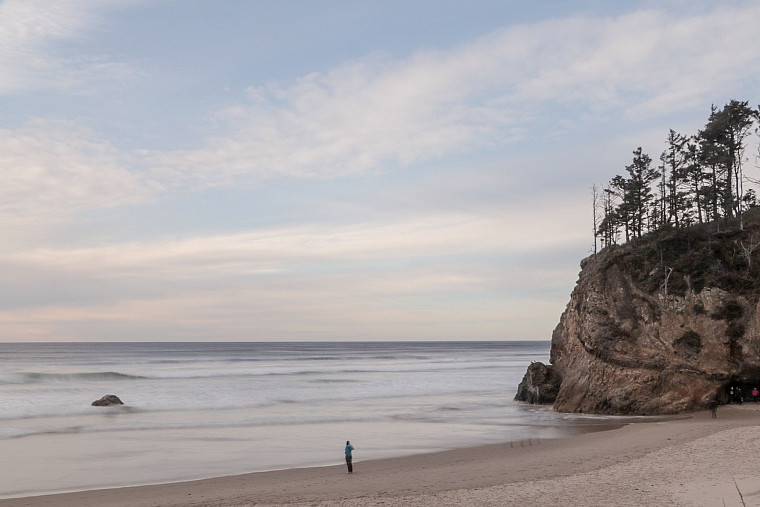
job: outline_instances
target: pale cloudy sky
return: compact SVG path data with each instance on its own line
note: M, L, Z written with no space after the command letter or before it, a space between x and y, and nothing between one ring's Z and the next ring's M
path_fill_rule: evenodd
M592 249L590 187L622 172L638 145L657 160L670 127L690 135L705 124L711 104L723 105L733 98L760 104L760 3L756 1L552 2L489 0L386 1L2 0L0 14L0 341L275 340L492 340L549 339L576 280L579 262Z

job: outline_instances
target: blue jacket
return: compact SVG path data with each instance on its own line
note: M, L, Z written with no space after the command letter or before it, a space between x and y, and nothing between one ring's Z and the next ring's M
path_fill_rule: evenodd
M353 445L347 445L345 448L345 456L348 457L352 457L352 452L354 449Z

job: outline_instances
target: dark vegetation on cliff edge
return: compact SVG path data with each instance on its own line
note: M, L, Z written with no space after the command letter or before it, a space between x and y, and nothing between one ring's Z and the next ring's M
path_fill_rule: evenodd
M694 225L685 229L663 228L620 246L612 245L606 249L611 261L619 263L629 273L633 274L633 280L642 290L651 294L659 292L682 297L690 290L696 293L707 287L718 288L743 297L754 303L760 301L760 214L760 208L752 207L743 216L744 230L739 229L737 219Z

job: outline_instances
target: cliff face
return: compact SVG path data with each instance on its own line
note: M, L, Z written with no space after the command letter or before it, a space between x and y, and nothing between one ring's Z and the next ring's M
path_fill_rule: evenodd
M648 277L662 279L662 286L655 291L642 289L640 268L632 269L629 255L631 246L608 248L584 260L578 282L552 336L550 369L560 383L553 408L558 411L609 414L669 414L706 408L711 400L725 401L728 386L760 387L760 364L759 307L747 295L707 286L693 290L688 273L683 278L686 288L679 294L667 293L663 270L649 272ZM529 374L521 385L523 392L531 390Z

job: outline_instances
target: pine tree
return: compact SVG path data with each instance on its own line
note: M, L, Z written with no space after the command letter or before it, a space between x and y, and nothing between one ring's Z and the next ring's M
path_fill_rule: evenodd
M667 188L663 189L664 195L663 218L662 225L672 225L677 228L691 223L691 203L690 192L688 187L687 154L685 150L687 142L686 137L670 129L667 141L667 148L661 155L663 184Z
M713 106L708 122L704 130L700 132L704 154L704 158L713 169L714 175L713 179L716 185L720 175L721 184L719 189L714 189L715 194L721 196L722 209L724 218L730 218L736 216L741 218L744 180L743 173L743 154L746 147L746 139L759 113L748 106L748 101L742 102L733 100L720 110Z
M692 136L686 144L684 155L684 175L685 181L689 188L690 202L696 209L698 223L703 223L705 218L705 204L707 200L704 188L705 175L698 146L698 140L696 136Z
M630 176L627 182L625 195L623 201L629 208L632 220L632 228L636 237L640 238L644 232L645 217L648 217L650 210L650 205L654 198L650 185L650 183L658 178L661 174L656 169L651 167L651 157L644 153L639 146L633 153L634 157L632 163L626 169Z
M622 226L625 233L625 241L629 242L632 234L635 230L634 223L634 211L632 201L630 194L630 182L620 175L616 175L609 183L607 191L610 196L611 203L615 197L618 203L611 212L610 221L616 225L618 230Z
M602 248L612 245L617 244L618 237L620 226L620 222L616 212L615 192L608 186L603 189L602 197L603 217L598 227L598 231L602 244Z
M705 184L703 188L703 192L706 202L706 221L717 220L721 215L720 210L726 210L725 199L726 193L725 189L727 156L723 147L716 138L716 129L705 129L698 132L699 151L699 162L705 171ZM714 118L716 111L713 105L710 119Z

